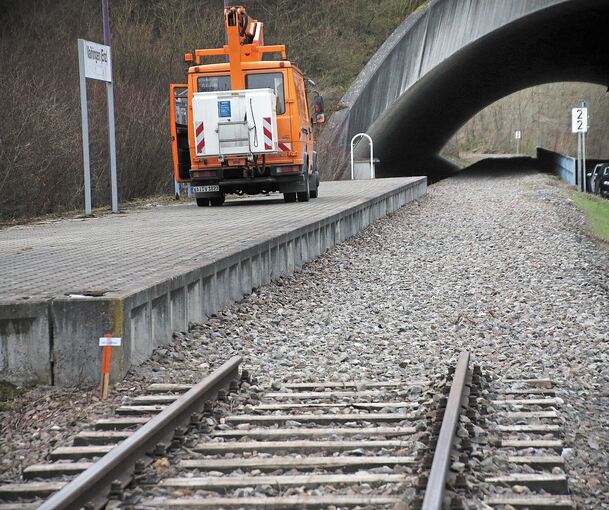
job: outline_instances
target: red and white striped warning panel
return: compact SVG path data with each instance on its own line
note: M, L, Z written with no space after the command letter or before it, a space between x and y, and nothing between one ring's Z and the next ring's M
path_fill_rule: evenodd
M284 143L280 141L278 145L280 151L288 152L292 150L292 144L288 142Z
M196 122L195 125L195 136L196 150L197 154L202 154L205 147L204 125L203 122Z
M265 150L273 150L273 134L272 130L271 117L263 117L264 146Z

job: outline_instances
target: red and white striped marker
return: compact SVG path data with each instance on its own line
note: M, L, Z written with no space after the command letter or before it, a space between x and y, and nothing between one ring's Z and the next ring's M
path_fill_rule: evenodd
M288 152L292 150L292 148L291 143L287 143L279 142L279 148L281 151Z
M264 146L265 150L273 150L273 137L271 119L270 117L263 117Z
M204 127L203 121L195 124L195 135L196 149L198 154L201 154L203 151L205 146Z

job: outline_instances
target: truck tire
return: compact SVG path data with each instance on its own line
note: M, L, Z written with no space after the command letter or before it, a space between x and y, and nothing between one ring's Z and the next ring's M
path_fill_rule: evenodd
M298 201L301 202L308 202L310 198L310 177L305 173L304 179L305 183L305 191L299 192L297 192Z
M198 207L208 207L210 204L210 200L205 198L196 198L196 202Z
M291 193L284 193L284 201L287 203L291 203L296 202L297 196L298 195L294 192L289 192Z
M312 175L311 178L313 179L314 185L313 187L310 191L310 198L314 199L318 198L319 182L319 176L316 170Z
M223 194L219 197L215 197L210 199L211 206L214 207L218 207L223 205L225 201L225 195Z

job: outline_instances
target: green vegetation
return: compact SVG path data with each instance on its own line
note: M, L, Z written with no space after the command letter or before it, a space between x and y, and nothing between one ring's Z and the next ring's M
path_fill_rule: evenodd
M0 1L0 90L0 107L3 117L0 127L0 222L82 208L83 196L77 49L77 38L102 41L101 1L97 0L23 0L19 2ZM185 75L184 53L196 49L223 45L224 31L221 0L111 0L119 183L122 201L171 192L173 182L168 127L168 87L171 82L183 82ZM251 16L265 22L266 43L286 43L290 60L296 62L318 85L330 111L369 59L388 36L424 0L308 0L300 3L289 0L243 0ZM91 146L93 205L98 207L109 203L105 91L102 83L90 83L88 87Z
M609 201L587 194L571 191L571 197L576 205L585 215L589 226L590 232L594 237L609 245Z

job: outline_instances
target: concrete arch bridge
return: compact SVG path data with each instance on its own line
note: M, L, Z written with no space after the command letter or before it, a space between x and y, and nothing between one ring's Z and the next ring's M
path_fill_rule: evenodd
M440 156L441 150L454 134L474 115L497 100L528 87L552 82L575 81L609 85L609 0L431 0L427 5L411 15L395 30L362 71L341 101L347 107L333 114L321 137L320 149L325 177L344 177L348 171L347 153L351 137L358 132L368 132L375 142L375 155L380 160L377 177L413 175L443 176L456 168ZM369 148L367 143L359 145L360 156L365 157Z

